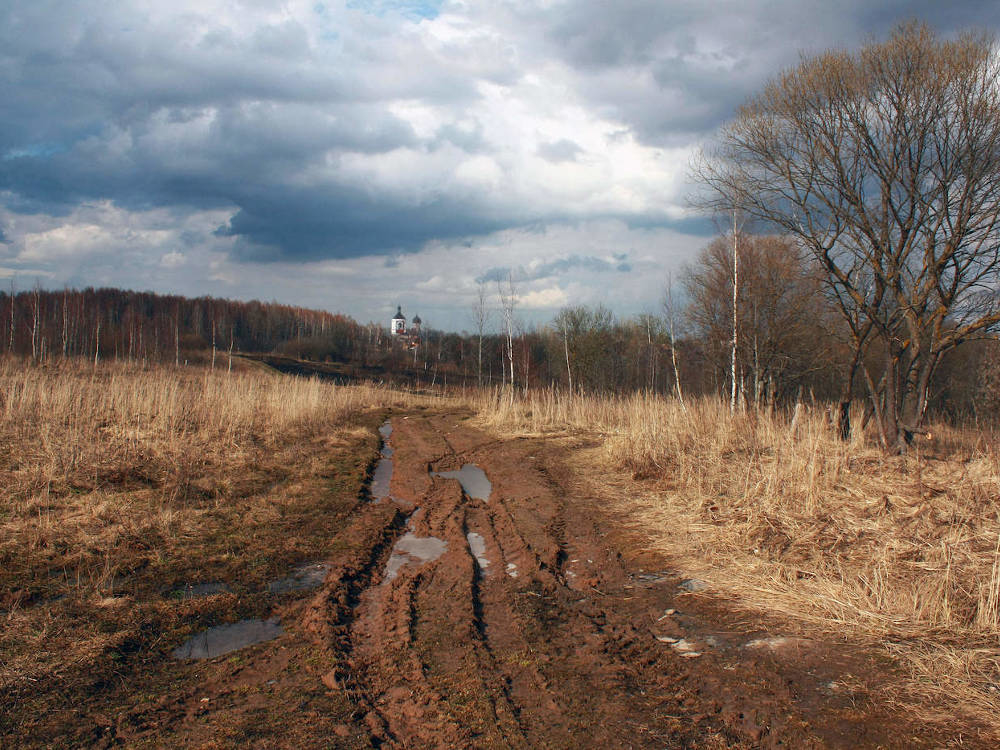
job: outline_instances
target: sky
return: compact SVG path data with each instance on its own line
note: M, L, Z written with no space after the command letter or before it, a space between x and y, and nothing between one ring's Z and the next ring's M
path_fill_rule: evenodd
M0 283L5 288L110 286L167 293L279 301L387 323L397 307L442 330L472 330L480 285L495 308L497 279L511 279L517 296L517 315L525 326L546 322L564 306L604 304L621 317L659 312L667 279L676 279L716 231L713 221L690 208L692 161L741 103L802 56L882 38L902 21L921 19L946 36L970 28L1000 28L1000 3L970 0L911 2L780 0L536 0L345 0L170 0L8 0L0 5Z

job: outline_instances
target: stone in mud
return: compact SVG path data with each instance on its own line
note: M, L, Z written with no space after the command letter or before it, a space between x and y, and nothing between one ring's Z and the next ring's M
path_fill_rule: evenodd
M682 581L678 586L679 589L688 592L698 592L706 590L708 588L708 584L702 580L694 578L690 578Z
M744 648L753 649L768 649L774 651L792 643L790 638L779 636L773 637L754 639L744 644Z

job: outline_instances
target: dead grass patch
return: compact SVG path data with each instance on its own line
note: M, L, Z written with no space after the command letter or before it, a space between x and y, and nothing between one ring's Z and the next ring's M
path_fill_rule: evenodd
M375 386L336 386L316 380L277 376L263 371L233 372L123 364L66 363L42 368L10 359L0 360L0 638L0 736L35 727L42 745L45 737L65 739L81 700L103 700L150 664L162 662L183 639L200 628L266 612L272 603L263 588L301 562L323 558L326 546L358 501L358 493L379 445L375 429L388 408L414 406L422 399ZM179 596L187 584L226 582L231 592L196 600Z

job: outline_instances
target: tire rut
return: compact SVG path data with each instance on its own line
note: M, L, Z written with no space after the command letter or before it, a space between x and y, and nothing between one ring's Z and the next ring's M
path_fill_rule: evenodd
M567 493L573 478L560 475L549 454L530 455L532 443L497 440L455 423L457 417L411 415L394 421L392 496L400 502L366 506L344 538L343 558L310 608L310 627L327 646L332 665L324 681L331 689L348 691L370 745L398 748L447 747L569 748L605 745L612 747L872 747L882 741L865 741L864 732L845 733L845 742L820 740L798 709L779 669L757 663L732 666L735 649L707 653L695 662L657 638L664 611L674 600L662 587L638 585L591 505ZM494 488L487 502L467 497L457 481L431 475L473 461L487 472ZM420 545L430 545L433 555L409 554ZM857 723L857 711L842 720Z

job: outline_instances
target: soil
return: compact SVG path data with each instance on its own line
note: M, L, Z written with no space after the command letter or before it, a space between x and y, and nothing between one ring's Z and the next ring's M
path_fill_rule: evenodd
M239 747L730 748L834 748L993 747L974 727L929 725L885 699L900 677L883 657L845 642L791 637L781 620L743 611L720 595L672 571L669 561L649 556L599 496L591 495L566 467L561 447L540 439L498 439L467 425L462 414L393 414L391 499L361 502L329 546L329 572L321 588L288 597L269 614L280 619L283 636L216 659L175 663L171 692L114 716L92 711L82 719L104 729L91 734L93 745ZM488 500L467 497L458 480L433 475L470 464L480 467L493 484ZM384 575L395 547L394 576Z

